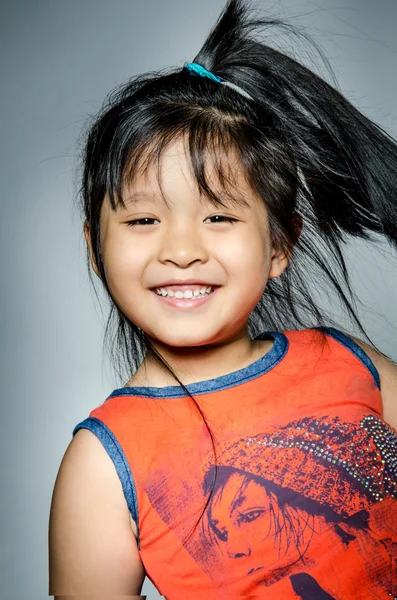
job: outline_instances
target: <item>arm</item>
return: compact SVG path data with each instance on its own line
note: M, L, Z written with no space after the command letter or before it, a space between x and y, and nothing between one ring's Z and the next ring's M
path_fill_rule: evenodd
M53 492L49 523L49 594L64 600L70 596L111 599L122 595L129 598L139 596L145 575L144 569L140 559L128 508L117 473L111 460L96 436L88 430L82 428L76 434L67 448L59 469Z
M383 407L383 419L397 431L397 366L391 361L375 350L366 343L352 336L350 336L367 354L373 362L379 373L381 386L381 392Z

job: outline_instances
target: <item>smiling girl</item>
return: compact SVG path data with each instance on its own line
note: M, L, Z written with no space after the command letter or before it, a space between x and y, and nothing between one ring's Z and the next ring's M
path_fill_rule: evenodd
M130 597L140 594L145 574L167 599L295 598L340 600L397 597L397 365L372 345L341 331L316 302L311 286L313 280L324 296L334 293L365 337L371 342L353 309L354 299L341 249L348 236L369 238L377 232L397 247L397 144L387 133L352 106L339 92L299 62L255 39L255 34L275 21L252 18L241 0L231 0L193 62L167 72L137 76L115 92L89 129L85 147L82 200L88 261L111 301L111 316L117 323L115 365L128 367L124 385L116 389L76 427L60 467L53 494L50 519L50 594L59 596Z

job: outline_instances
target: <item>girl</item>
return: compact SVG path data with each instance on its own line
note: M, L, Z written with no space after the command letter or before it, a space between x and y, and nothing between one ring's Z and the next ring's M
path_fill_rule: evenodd
M309 274L324 295L333 289L360 330L370 341L353 309L352 292L341 248L347 235L370 239L370 232L379 233L397 247L397 142L352 106L338 91L298 62L255 39L255 33L275 21L253 19L241 0L230 0L195 61L170 72L137 76L115 93L91 127L86 141L82 191L88 259L109 296L117 328L116 364L129 366L128 380L76 426L56 479L50 517L50 595L139 595L145 574L168 600L249 598L360 599L397 597L397 365L374 347L335 328L314 299Z

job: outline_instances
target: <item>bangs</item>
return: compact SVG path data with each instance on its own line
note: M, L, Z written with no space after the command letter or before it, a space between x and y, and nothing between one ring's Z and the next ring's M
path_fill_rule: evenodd
M250 174L240 134L223 122L222 127L212 119L208 119L208 115L198 115L186 125L175 126L171 128L163 128L155 133L149 142L139 138L129 149L118 148L114 149L119 161L118 168L113 171L113 177L107 178L110 184L107 190L113 210L126 207L125 189L133 186L138 174L146 177L149 170L155 167L156 178L164 203L169 207L163 187L161 175L161 159L165 150L173 143L181 142L190 174L196 186L200 200L209 202L217 207L248 206L247 193L241 186L242 179L252 193L256 193L250 184ZM134 203L134 199L128 193L128 204ZM119 160L119 156L125 156L124 161ZM239 143L236 142L239 135ZM207 173L211 168L211 174ZM109 163L113 162L110 157Z

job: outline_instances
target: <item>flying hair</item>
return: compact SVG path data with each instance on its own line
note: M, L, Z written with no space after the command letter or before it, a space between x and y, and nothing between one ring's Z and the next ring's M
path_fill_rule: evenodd
M159 172L162 153L170 143L182 138L186 141L187 154L199 193L216 206L224 206L225 202L244 202L233 191L233 179L223 157L233 150L237 155L250 186L266 205L273 245L291 254L290 263L279 278L269 280L263 295L249 319L248 330L252 339L264 331L339 326L316 301L312 285L325 297L335 293L349 317L373 346L355 311L356 299L341 248L349 237L373 240L374 233L382 236L397 249L397 144L395 139L351 104L336 88L294 58L266 43L267 29L277 26L297 36L309 37L281 19L256 18L248 2L229 0L199 52L192 60L217 76L244 89L252 100L230 87L206 77L194 76L184 66L137 75L109 94L101 110L90 123L84 142L81 205L83 215L90 232L94 258L111 306L105 332L111 359L120 378L134 373L145 356L150 356L174 378L196 405L207 426L216 462L214 438L202 411L187 388L141 330L124 315L112 298L106 279L100 244L100 213L104 198L108 195L113 211L125 206L124 184L134 182L135 175L156 164ZM221 191L212 187L205 172L208 162L214 165ZM211 491L208 487L207 506L214 488L216 470Z

